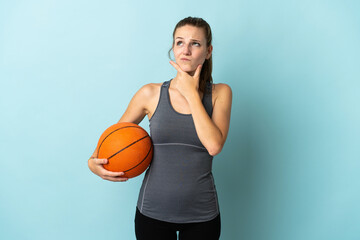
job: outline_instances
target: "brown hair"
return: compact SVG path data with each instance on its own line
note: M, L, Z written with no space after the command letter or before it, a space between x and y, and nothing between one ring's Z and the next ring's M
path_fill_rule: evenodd
M196 27L198 27L204 29L206 41L206 47L209 47L212 43L212 34L211 29L209 25L206 21L201 18L193 17L188 17L179 21L175 27L174 31L173 32L173 43L171 48L169 49L168 54L168 55L171 60L170 52L171 54L171 50L173 50L176 29L186 25L190 25ZM206 83L208 82L212 83L213 82L212 75L212 53L210 57L211 58L205 60L202 67L200 75L199 86L200 91L204 93L206 89Z

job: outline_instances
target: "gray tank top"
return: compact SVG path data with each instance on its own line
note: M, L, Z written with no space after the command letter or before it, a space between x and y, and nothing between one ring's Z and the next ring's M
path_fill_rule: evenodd
M164 221L178 223L183 223L207 221L216 217L219 213L217 194L212 173L212 162L213 158L199 140L191 114L182 114L174 110L171 104L169 94L169 86L172 79L163 83L161 87L159 101L156 109L153 115L149 121L150 133L154 146L153 159L150 166L146 171L139 195L137 205L140 212L145 215L152 218ZM202 102L210 118L212 114L212 104L211 83L208 83Z

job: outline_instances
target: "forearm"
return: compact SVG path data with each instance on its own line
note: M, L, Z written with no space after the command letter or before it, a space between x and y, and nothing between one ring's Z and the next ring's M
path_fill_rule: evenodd
M195 93L187 97L187 100L190 106L192 116L197 134L201 142L208 151L210 155L214 156L220 152L222 148L223 144L223 136L219 128L213 122L203 106L202 102L198 93Z

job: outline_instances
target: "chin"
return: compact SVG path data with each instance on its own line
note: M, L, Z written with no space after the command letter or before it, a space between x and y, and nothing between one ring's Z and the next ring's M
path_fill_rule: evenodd
M191 66L187 65L180 65L180 66L183 71L190 72L194 71L197 69L193 69Z

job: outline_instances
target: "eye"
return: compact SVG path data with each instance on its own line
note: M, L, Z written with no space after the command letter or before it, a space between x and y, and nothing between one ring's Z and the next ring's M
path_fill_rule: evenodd
M201 46L200 43L196 42L192 42L192 45ZM179 45L183 43L182 41L179 41L175 44L178 45Z

